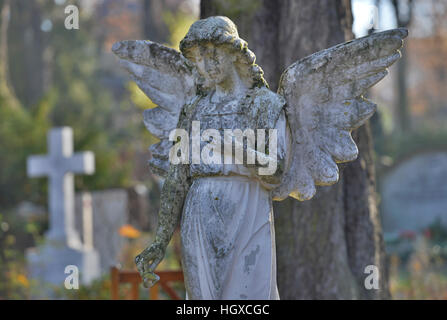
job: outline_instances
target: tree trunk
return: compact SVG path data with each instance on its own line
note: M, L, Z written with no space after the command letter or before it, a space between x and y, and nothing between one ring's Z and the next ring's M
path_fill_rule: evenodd
M143 26L143 34L145 38L156 42L163 43L168 41L169 33L168 29L163 19L163 2L159 0L142 0L143 14L142 20Z
M44 71L45 67L43 56L47 40L41 28L43 3L41 5L38 1L18 0L11 1L10 22L8 33L8 49L11 85L17 98L24 108L31 108L35 106L45 93Z
M404 48L401 49L402 57L396 64L397 66L397 72L396 87L397 91L396 100L396 109L398 129L403 133L408 132L411 128L411 118L409 112L408 92L407 85L407 75L408 77L407 67L408 63ZM408 28L411 22L413 14L413 9L414 1L410 0L404 3L402 1L394 0L392 2L398 27L403 27ZM402 8L406 3L406 10L403 10L405 14L402 14Z
M401 54L402 52L402 57L397 63L397 78L396 85L397 89L396 104L398 128L403 133L407 133L411 128L411 119L409 113L408 107L409 105L408 101L407 78L407 57L402 47Z
M335 186L318 188L316 196L311 201L299 202L291 198L274 204L276 236L278 283L281 299L356 299L389 298L388 286L384 260L385 258L379 217L376 205L372 142L369 123L353 134L359 148L359 156L357 160L341 167L340 181ZM284 69L297 60L315 52L352 38L352 14L349 0L316 0L312 1L298 0L267 0L247 1L201 0L201 18L213 15L226 15L238 25L240 36L248 41L249 47L257 56L257 62L263 69L272 90L276 90L279 78ZM380 271L379 290L367 290L363 284L367 276L364 272L367 265L376 265Z
M0 2L0 99L2 103L2 107L8 107L6 108L16 109L20 107L19 103L14 93L14 91L11 85L9 69L8 48L8 31L10 20L10 0L4 0Z

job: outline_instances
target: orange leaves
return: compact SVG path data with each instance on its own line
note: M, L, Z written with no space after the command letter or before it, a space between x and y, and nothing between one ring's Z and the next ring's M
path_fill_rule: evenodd
M142 233L131 225L127 224L122 226L121 226L119 230L118 231L121 236L124 237L128 238L133 239L140 237L141 234Z

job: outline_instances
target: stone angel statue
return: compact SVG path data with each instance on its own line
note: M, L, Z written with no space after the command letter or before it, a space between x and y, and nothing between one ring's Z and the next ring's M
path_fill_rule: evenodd
M136 264L146 286L151 286L158 280L154 271L163 258L168 244L178 223L181 231L182 261L187 299L279 299L276 281L276 260L272 200L281 200L290 196L302 201L312 198L316 191L316 187L334 184L339 179L338 163L354 160L359 152L351 136L351 131L362 125L375 111L376 106L362 96L368 89L388 74L387 68L401 57L400 49L407 34L406 29L396 29L374 34L320 51L296 62L287 68L282 75L277 93L270 91L261 68L255 64L255 56L239 36L235 25L228 17L216 16L194 22L180 45L180 52L150 41L123 41L115 43L112 50L137 84L158 107L144 111L144 122L149 131L161 140L150 148L152 155L150 165L153 171L165 178L162 190L159 223L153 243L136 257ZM182 161L172 161L179 153L175 147L181 140L191 147L180 152ZM242 154L232 153L233 147L242 147ZM217 144L223 140L230 143L230 148ZM236 132L243 132L242 140L237 138ZM264 133L253 137L253 131ZM273 170L267 170L274 159ZM178 130L189 135L178 135Z

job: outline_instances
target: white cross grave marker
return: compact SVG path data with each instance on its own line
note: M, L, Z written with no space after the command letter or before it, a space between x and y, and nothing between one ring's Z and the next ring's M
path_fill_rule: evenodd
M93 174L95 170L94 154L89 151L85 152L73 153L73 133L71 127L63 127L50 130L47 137L49 155L37 155L29 157L27 164L28 176L33 177L49 176L49 189L48 193L49 201L50 223L50 229L47 235L48 240L66 241L67 246L74 248L81 248L81 243L80 238L75 229L74 210L74 174Z

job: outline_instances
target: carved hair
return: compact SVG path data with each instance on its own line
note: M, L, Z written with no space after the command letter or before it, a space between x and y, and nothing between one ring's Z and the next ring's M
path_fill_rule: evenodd
M234 64L241 79L249 88L269 86L263 76L263 70L255 63L256 57L254 53L248 49L247 42L239 37L236 26L229 18L221 16L216 16L205 19L199 20L193 23L184 39L180 43L180 49L183 55L189 60L195 62L190 50L196 47L205 45L210 43L217 47L227 48L230 53L236 55L236 60Z

